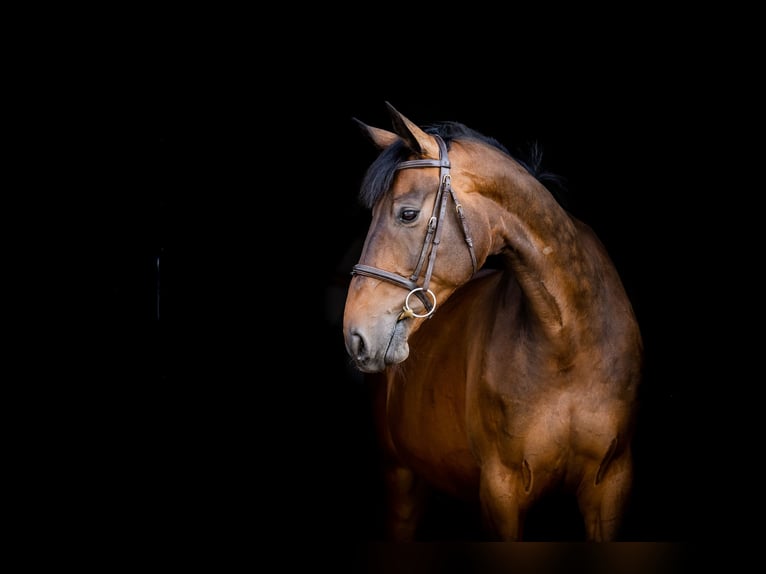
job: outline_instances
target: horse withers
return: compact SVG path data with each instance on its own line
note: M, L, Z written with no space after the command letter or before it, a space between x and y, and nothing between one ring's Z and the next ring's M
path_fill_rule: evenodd
M388 104L394 131L358 124L381 151L364 175L359 198L373 214L358 264L354 266L345 304L343 327L346 348L356 368L377 383L376 422L383 453L387 499L386 533L392 541L416 540L428 488L479 504L488 539L522 541L525 515L550 494L563 492L577 500L587 541L617 540L631 492L633 469L631 443L635 427L643 350L639 326L620 278L605 249L590 227L568 213L525 164L513 158L500 143L454 121L419 127ZM502 263L486 267L488 259Z

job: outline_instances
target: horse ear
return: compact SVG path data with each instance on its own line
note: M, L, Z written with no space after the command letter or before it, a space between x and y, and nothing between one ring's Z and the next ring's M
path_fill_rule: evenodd
M365 124L356 118L352 118L362 130L369 139L380 149L384 149L401 139L398 135L392 132L378 128L372 127Z
M439 159L440 155L440 150L434 138L408 119L394 108L389 102L386 102L392 121L395 132L402 138L411 150L423 157Z

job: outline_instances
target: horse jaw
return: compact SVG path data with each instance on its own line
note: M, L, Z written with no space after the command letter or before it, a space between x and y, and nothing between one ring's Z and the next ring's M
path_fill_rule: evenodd
M394 320L393 324L385 322L372 329L359 326L350 326L345 329L346 336L345 341L347 351L357 369L365 373L372 373L381 372L391 365L400 363L407 359L410 351L408 341L412 323L411 319L405 320Z

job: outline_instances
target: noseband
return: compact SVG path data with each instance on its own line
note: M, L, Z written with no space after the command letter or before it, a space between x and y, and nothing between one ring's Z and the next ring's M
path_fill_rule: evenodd
M434 135L439 147L440 153L439 159L423 159L403 161L396 166L395 170L423 167L440 167L439 184L431 217L429 221L426 235L419 259L414 271L408 278L368 265L358 264L353 267L352 275L362 275L384 280L409 290L402 312L397 320L413 317L430 317L436 309L436 298L434 293L428 288L443 227L442 223L446 210L447 196L452 197L470 255L474 274L477 270L477 263L472 240L470 236L461 204L457 200L455 193L451 186L450 164L445 143L440 136ZM409 305L410 298L413 294L421 300L427 310L426 314L416 314ZM428 255L428 263L421 286L416 284ZM430 302L428 295L434 301Z

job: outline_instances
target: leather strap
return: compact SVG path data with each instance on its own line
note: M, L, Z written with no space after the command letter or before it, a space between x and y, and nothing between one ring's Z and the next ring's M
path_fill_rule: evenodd
M431 278L438 248L440 244L446 210L447 198L451 197L455 203L456 212L461 225L464 237L470 253L474 274L477 270L477 262L472 241L462 207L458 201L451 184L450 166L446 145L440 136L434 135L440 150L440 159L422 159L402 161L396 166L396 170L425 167L440 167L439 185L420 256L417 264L409 279L393 273L367 265L358 264L353 267L352 275L357 274L385 280L394 284L405 288L411 291L419 287L423 289L415 293L430 312L433 305L429 298L425 295ZM428 261L422 285L418 286L416 282L420 275L427 256Z

